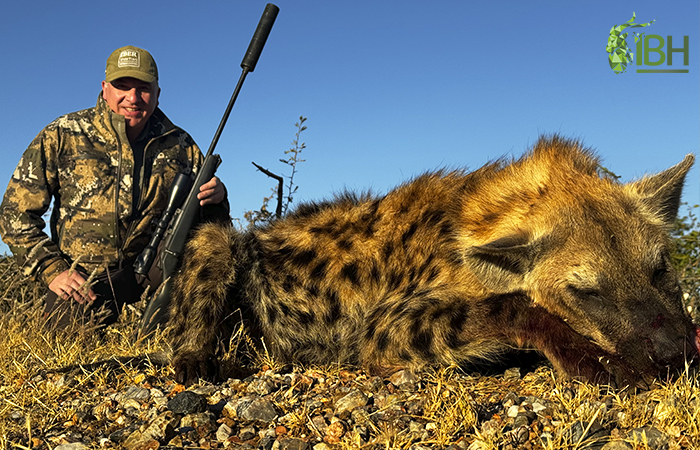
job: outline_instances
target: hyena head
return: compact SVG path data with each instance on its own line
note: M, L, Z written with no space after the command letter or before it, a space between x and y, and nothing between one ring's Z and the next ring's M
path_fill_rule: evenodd
M683 304L683 294L671 263L672 244L668 232L677 215L684 179L695 159L689 154L681 163L662 172L627 184L621 184L612 176L603 173L597 159L575 142L553 138L540 140L530 155L500 170L492 179L499 193L489 206L470 217L490 217L495 226L483 228L472 236L469 255L479 261L477 275L486 287L496 292L526 292L535 304L564 321L576 332L632 372L643 375L663 375L671 368L683 368L684 362L696 358L700 349L700 337Z

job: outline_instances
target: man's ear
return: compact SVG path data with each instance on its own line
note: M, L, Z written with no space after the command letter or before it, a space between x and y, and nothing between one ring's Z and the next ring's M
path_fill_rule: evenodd
M515 234L496 239L485 244L471 247L468 251L468 255L473 265L474 272L485 287L499 293L511 292L522 289L524 278L527 273L532 270L538 258L544 252L546 239L542 238L535 240L524 234Z
M695 156L689 153L680 163L660 173L643 178L638 181L630 183L626 186L629 191L640 199L651 211L659 216L666 224L671 225L673 224L678 213L684 181L687 174L694 162Z
M155 81L154 84L155 84L156 94L156 106L160 105L159 104L159 99L161 91L161 89L159 86L158 81Z

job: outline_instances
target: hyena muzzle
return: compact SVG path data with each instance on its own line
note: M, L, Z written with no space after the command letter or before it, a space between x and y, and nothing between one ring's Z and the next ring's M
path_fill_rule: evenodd
M174 288L169 325L177 380L188 383L215 374L218 341L228 341L241 316L260 334L279 361L356 364L372 369L448 364L495 358L507 348L534 348L546 356L561 374L604 383L632 383L677 369L698 356L700 337L685 309L678 279L671 265L669 228L676 218L685 177L694 161L692 154L668 170L624 185L602 170L596 157L579 143L555 136L543 138L519 160L494 162L475 171L440 171L422 175L381 197L346 194L326 202L304 205L285 218L246 232L218 224L204 225L190 241Z

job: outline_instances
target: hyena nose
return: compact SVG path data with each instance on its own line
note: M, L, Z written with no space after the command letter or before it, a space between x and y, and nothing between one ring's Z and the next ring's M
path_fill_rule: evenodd
M697 361L700 357L700 327L694 325L688 336L686 340L685 349L685 357L687 362Z
M681 368L687 363L700 359L700 327L693 325L691 329L686 329L686 332L679 335L675 334L675 338L670 335L663 333L658 333L655 338L646 340L647 346L651 360L660 367Z

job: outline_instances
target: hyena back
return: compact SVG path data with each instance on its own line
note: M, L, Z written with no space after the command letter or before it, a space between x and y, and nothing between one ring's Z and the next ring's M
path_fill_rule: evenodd
M216 341L229 339L238 319L237 309L259 330L276 359L307 363L340 363L361 365L368 368L411 367L493 358L507 348L534 348L545 354L560 373L591 380L627 383L677 367L698 354L698 333L682 304L682 294L670 262L668 229L677 214L683 182L693 157L659 174L624 185L601 173L597 158L577 142L555 137L541 138L530 152L516 162L495 162L473 172L441 171L425 174L381 197L346 194L328 202L304 205L288 217L248 232L217 224L203 226L189 244L174 290L170 323L176 376L182 383L213 375Z

